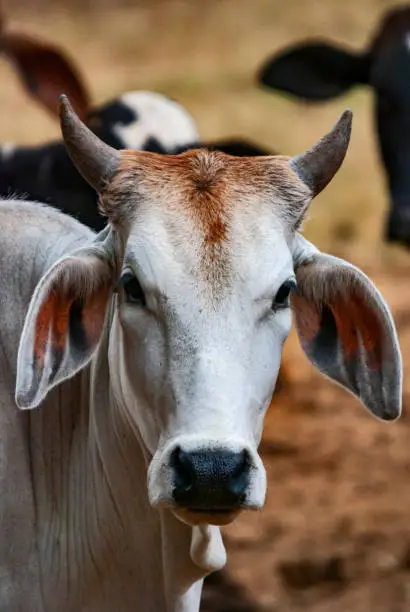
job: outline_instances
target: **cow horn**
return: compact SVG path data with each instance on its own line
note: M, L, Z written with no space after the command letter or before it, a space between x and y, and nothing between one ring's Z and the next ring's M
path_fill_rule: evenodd
M345 110L331 131L315 144L312 148L290 160L290 165L292 169L299 177L310 189L314 198L317 195L324 189L334 176L340 167L346 154L350 139L352 120L352 112L349 110Z
M118 168L120 156L120 152L100 140L79 118L74 111L66 95L59 95L59 112L61 129L66 148L72 161L82 176L97 192L102 192L110 181Z

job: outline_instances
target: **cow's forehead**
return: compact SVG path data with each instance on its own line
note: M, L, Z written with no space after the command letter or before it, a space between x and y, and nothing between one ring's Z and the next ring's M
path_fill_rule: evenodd
M125 216L128 232L126 259L146 262L145 268L154 269L158 284L166 285L178 278L182 280L190 274L210 295L222 295L231 287L234 279L252 279L256 274L262 287L270 285L275 271L291 260L287 244L291 234L289 222L294 201L308 196L308 190L289 169L286 158L237 159L218 152L201 151L168 157L145 154L127 155L110 191L110 203L107 196L103 206L117 206Z
M242 208L252 215L260 214L262 205L269 206L278 218L287 223L298 216L302 203L311 197L309 189L289 167L289 158L281 156L249 157L234 157L221 152L201 149L190 151L177 155L162 155L140 151L122 151L118 170L103 196L103 209L112 221L127 224L132 221L144 202L153 207L156 215L184 215L205 231L207 245L225 239L226 231L224 220L231 216L237 216Z

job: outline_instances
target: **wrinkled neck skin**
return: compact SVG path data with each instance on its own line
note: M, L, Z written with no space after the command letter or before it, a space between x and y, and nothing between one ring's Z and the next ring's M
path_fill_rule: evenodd
M118 353L122 330L114 313L112 324L107 326L91 367L53 391L36 414L32 427L44 443L34 450L33 469L35 475L38 537L45 609L50 611L119 612L198 612L204 575L225 565L226 558L219 528L212 526L189 527L176 519L169 510L156 510L149 505L147 493L147 469L150 459L142 444L138 425L129 418L118 375L122 369L117 367L111 372L109 360L122 360ZM41 447L51 449L52 457L42 455Z

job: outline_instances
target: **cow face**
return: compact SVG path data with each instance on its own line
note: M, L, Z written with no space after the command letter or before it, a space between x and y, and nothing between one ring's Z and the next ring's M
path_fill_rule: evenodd
M368 49L362 53L352 52L325 41L309 42L290 48L267 61L259 72L258 79L265 86L311 101L324 101L340 95L356 84L368 84L373 88L375 95L375 114L381 157L386 171L391 201L391 207L386 231L387 239L410 245L410 181L408 169L410 165L410 86L406 76L410 70L410 7L404 7L388 12Z
M230 522L240 510L261 507L265 498L266 476L257 452L264 416L273 392L283 344L291 325L291 299L302 346L314 365L357 395L375 415L385 419L397 418L401 408L401 361L394 329L386 304L366 277L344 262L321 254L299 236L298 229L309 202L330 181L343 160L349 139L351 117L348 111L331 132L306 153L292 159L280 157L234 158L220 152L194 151L175 156L109 149L86 128L63 102L63 134L72 159L87 180L101 193L101 206L112 224L93 244L57 262L40 283L32 300L20 345L16 401L20 407L36 407L50 388L87 365L104 335L99 351L108 350L111 389L116 409L142 441L149 459L148 492L152 506L171 508L175 515L189 524Z
M172 503L196 512L200 520L209 509L209 490L216 489L211 505L228 519L238 507L257 507L262 505L265 493L265 474L256 451L261 436L263 418L270 401L279 367L282 346L290 328L290 295L296 285L291 249L291 206L295 201L303 208L310 199L309 189L291 173L286 160L249 162L206 151L196 151L164 159L132 152L123 154L119 171L102 198L102 206L113 212L115 225L126 243L118 298L116 350L112 354L112 371L116 370L115 388L136 419L146 445L153 457L149 472L149 492L153 505ZM285 187L291 185L294 178L292 203ZM272 189L257 188L258 183L272 184ZM124 212L132 204L132 216Z

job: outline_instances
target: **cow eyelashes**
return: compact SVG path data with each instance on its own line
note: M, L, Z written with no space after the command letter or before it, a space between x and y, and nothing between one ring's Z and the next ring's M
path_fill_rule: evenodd
M288 308L290 304L290 296L291 292L295 290L296 286L296 281L292 279L288 279L281 285L272 303L272 309L275 311L281 309Z
M122 276L119 282L120 286L122 286L126 297L126 302L131 303L138 304L142 306L146 306L146 301L143 289L142 289L141 285L135 275L129 272L125 272Z

